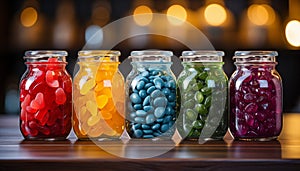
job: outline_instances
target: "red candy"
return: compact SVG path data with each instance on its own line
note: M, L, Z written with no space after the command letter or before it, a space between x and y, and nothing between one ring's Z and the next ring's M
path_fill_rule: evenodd
M72 85L71 78L64 69L65 63L60 62L55 58L49 58L48 62L27 63L28 67L28 73L21 82L20 87L20 104L21 108L20 119L21 120L20 125L21 131L24 137L30 139L61 138L65 138L71 130L72 98Z
M63 89L62 88L58 88L55 92L55 96L56 96L55 102L58 104L64 104L66 100L66 95Z
M59 83L57 79L55 79L55 72L53 71L47 71L46 74L46 84L47 82L48 86L53 87L59 87Z
M256 67L249 66L237 72L235 76L232 77L230 84L230 109L231 113L230 120L230 128L231 132L235 137L242 138L260 138L278 136L281 130L281 95L280 82L272 72L272 66L262 66L258 68Z

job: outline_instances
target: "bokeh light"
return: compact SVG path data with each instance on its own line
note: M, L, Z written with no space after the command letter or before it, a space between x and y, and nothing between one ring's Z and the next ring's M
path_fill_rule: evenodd
M172 5L172 6L168 8L167 13L168 18L167 16L167 18L170 23L174 25L180 25L186 21L187 17L187 12L184 7L183 7L180 5Z
M134 20L136 23L137 24L141 26L145 26L149 24L152 20L153 17L152 12L152 11L148 6L142 5L140 6L139 6L135 9L133 14L134 16ZM146 15L138 15L140 14L148 14Z
M25 27L30 27L34 25L37 21L38 17L38 14L35 8L31 7L28 7L24 9L21 13L20 18L21 24Z
M224 7L218 4L210 4L205 8L204 13L205 21L206 19L207 23L213 26L219 26L223 24L226 20L227 19L227 15L226 11Z
M88 27L87 28L85 32L85 40L87 44L87 45L91 45L93 46L95 45L100 46L102 44L103 40L103 31L101 27L97 25L92 25Z
M295 47L300 47L300 22L297 20L292 20L291 22L290 20L286 26L285 31L286 38L289 44Z
M270 24L274 22L275 18L275 13L273 9L268 5L262 5L254 4L250 6L247 11L247 15L250 21L251 22L256 25L260 26Z

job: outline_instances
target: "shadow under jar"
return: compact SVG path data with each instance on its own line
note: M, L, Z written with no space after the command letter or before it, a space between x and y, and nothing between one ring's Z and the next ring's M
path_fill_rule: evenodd
M231 77L229 82L230 90L230 130L235 139L244 140L251 140L266 141L276 139L280 134L282 127L282 81L280 76L275 67L277 64L275 57L279 54L275 51L237 51L234 56L236 68L236 70Z
M130 57L132 60L132 69L126 79L126 130L131 138L151 138L158 137L164 139L171 139L174 133L175 129L174 125L176 117L175 113L176 109L176 86L175 77L170 68L172 64L171 57L174 54L170 51L132 51Z
M224 52L220 51L184 51L181 57L184 68L177 80L178 90L177 94L178 96L177 100L179 111L178 109L177 129L183 139L188 140L201 140L222 139L226 133L228 128L227 96L228 79L222 68L224 63L222 59Z
M66 60L67 52L65 51L27 51L24 58L26 61L27 69L21 79L20 86L20 104L21 108L20 121L20 130L25 139L44 140L58 140L65 139L70 132L72 124L71 125L72 107L72 83L70 75L66 71L65 67L67 64Z

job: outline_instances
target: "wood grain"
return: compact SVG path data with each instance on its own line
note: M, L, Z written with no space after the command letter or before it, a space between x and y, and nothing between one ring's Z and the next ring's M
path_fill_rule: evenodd
M253 171L262 170L295 170L300 171L300 114L284 114L284 128L278 140L267 142L252 142L234 141L227 137L225 141L209 141L204 144L199 144L196 142L186 141L173 148L171 143L156 142L150 143L148 141L142 142L130 141L126 144L119 141L105 142L100 143L101 148L91 141L78 141L73 133L69 136L68 140L51 142L41 141L29 141L23 140L18 127L18 117L0 117L0 170L41 170L45 171L52 170L117 170L212 170L249 170ZM129 154L134 155L152 153L169 147L171 150L156 157L144 159L140 159L120 158L109 153L106 151L122 153L125 156Z

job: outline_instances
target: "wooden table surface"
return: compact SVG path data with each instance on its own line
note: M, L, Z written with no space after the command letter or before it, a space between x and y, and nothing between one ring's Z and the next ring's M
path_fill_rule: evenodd
M284 128L278 140L267 142L254 142L234 141L227 137L224 141L209 141L203 144L198 144L198 142L184 142L174 147L172 143L136 143L132 141L125 143L117 141L109 142L105 141L97 145L91 141L78 141L72 132L67 140L51 142L41 141L25 141L21 135L18 126L18 118L15 116L6 117L0 116L0 170L41 170L45 171L50 170L68 170L72 171L107 170L215 170L242 170L244 171L249 170L253 171L262 170L282 170L286 171L291 170L300 171L300 114L290 114L284 114ZM166 149L170 149L169 151L158 156L150 158L138 159L132 159L132 156L140 156L143 154L156 154ZM129 157L118 157L111 154L121 154Z

